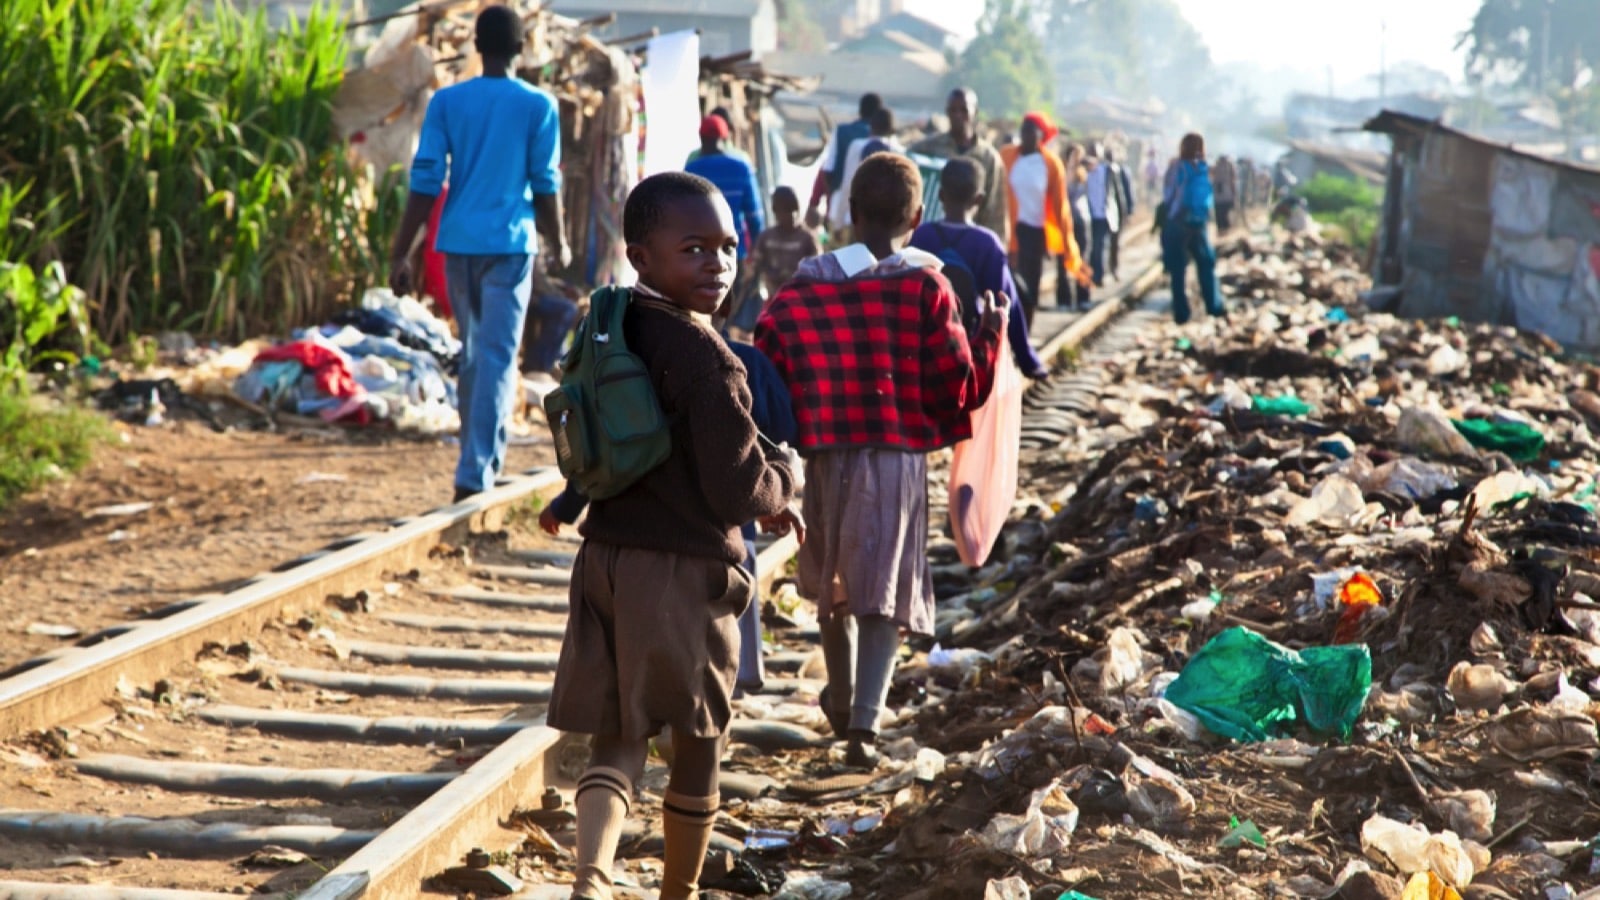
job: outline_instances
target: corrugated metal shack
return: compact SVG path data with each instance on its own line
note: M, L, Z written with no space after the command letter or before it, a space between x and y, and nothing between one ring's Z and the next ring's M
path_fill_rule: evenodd
M1509 325L1540 332L1574 349L1600 350L1600 170L1544 157L1492 142L1420 117L1386 111L1366 123L1367 131L1389 134L1393 139L1374 275L1376 283L1400 287L1397 313L1414 317L1459 316L1463 319Z

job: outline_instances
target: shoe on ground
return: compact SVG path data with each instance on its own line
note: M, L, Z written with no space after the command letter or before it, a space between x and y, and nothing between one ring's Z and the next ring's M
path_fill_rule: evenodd
M851 768L872 770L878 767L880 760L880 754L876 746L876 736L873 732L853 729L847 732L848 742L845 755L845 765Z

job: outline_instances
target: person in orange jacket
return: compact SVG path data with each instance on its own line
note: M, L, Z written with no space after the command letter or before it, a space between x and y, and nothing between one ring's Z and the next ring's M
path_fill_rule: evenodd
M1085 285L1089 283L1090 273L1082 258L1067 209L1066 171L1061 158L1048 147L1058 132L1044 113L1032 112L1023 117L1019 143L1003 147L1000 152L1006 168L1011 232L1010 251L1014 258L1025 315L1031 326L1038 303L1044 262L1050 254L1063 257L1066 272Z

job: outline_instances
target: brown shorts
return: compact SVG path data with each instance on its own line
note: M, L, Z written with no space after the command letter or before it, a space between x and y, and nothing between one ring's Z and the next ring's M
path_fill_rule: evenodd
M745 570L724 561L585 541L574 564L569 617L549 707L548 725L564 731L637 739L656 735L665 724L684 734L705 738L719 737L728 727L739 652L738 618L754 596L753 583Z

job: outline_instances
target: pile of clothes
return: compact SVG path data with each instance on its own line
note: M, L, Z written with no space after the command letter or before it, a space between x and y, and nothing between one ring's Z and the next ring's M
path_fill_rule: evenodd
M446 324L413 298L398 297L384 287L367 291L359 307L341 312L325 326L297 331L292 340L260 351L249 368L233 382L234 393L251 403L301 415L357 424L388 422L399 428L438 434L458 429L455 377L462 348Z

